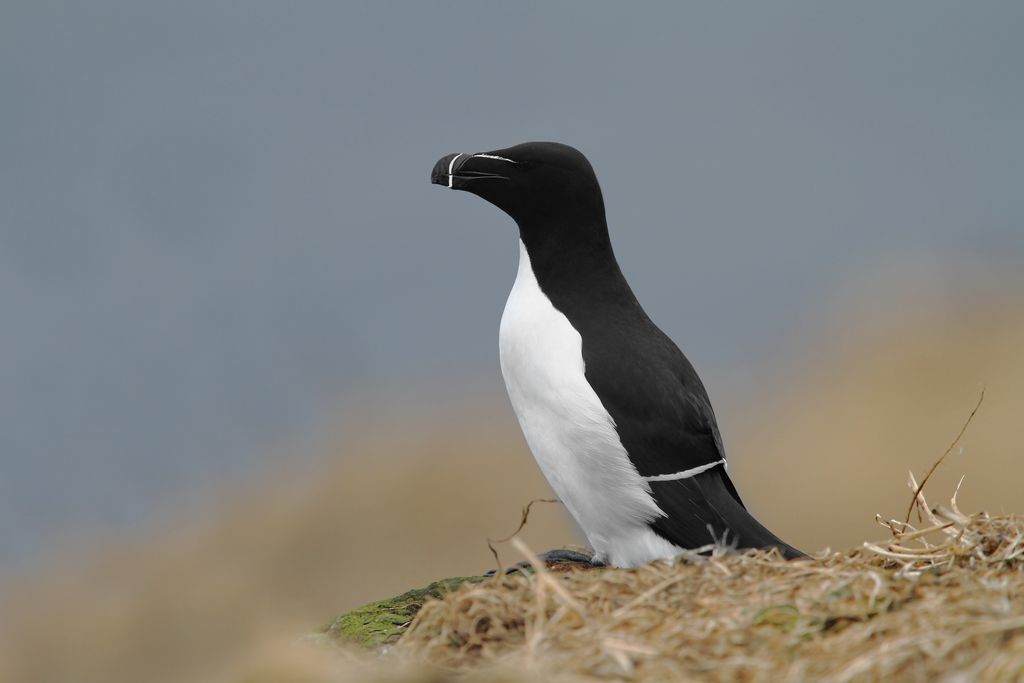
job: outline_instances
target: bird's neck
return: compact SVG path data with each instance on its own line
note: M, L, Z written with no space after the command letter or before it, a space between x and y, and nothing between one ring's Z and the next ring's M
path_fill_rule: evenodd
M608 234L606 222L601 218L586 222L562 222L554 221L544 224L520 225L520 237L530 260L530 265L541 288L553 301L561 296L584 297L591 300L624 305L637 305L636 300L617 263Z

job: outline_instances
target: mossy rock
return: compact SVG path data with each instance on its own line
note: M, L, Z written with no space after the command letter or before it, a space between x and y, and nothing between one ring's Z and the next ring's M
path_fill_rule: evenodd
M436 581L423 588L414 589L395 597L371 603L339 616L320 630L330 640L356 644L371 648L385 646L398 640L421 607L429 598L440 598L466 583L475 583L485 580L483 576L449 578Z

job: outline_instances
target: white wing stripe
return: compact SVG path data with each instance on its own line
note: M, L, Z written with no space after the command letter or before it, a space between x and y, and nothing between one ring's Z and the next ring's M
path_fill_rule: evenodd
M672 474L668 474L642 477L643 480L649 482L670 481L690 478L709 470L720 464L725 465L725 459L720 459L719 461L713 462Z

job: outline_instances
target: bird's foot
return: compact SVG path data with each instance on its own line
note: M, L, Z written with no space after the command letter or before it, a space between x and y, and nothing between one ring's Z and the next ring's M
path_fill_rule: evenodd
M573 568L592 568L605 566L604 562L597 559L592 554L575 550L562 548L549 550L537 556L537 560L545 565L548 569L561 570ZM506 574L525 571L532 569L532 563L528 561L521 561L505 569ZM494 576L498 570L490 570L484 576Z

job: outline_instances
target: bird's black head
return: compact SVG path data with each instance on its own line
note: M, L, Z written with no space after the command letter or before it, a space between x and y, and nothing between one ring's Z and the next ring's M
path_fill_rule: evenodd
M432 183L476 194L504 211L519 224L521 231L547 230L559 225L604 225L604 206L600 188L592 167L584 155L572 147L554 142L528 142L511 147L482 153L457 153L444 156L434 166L431 176Z

